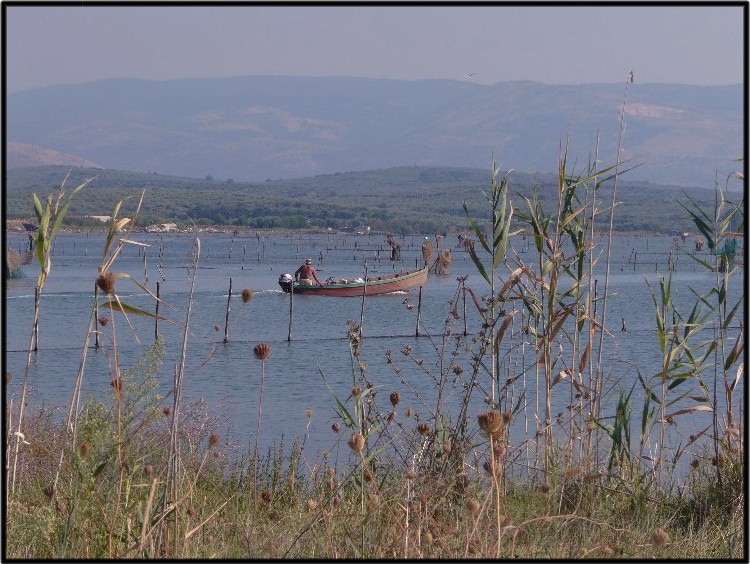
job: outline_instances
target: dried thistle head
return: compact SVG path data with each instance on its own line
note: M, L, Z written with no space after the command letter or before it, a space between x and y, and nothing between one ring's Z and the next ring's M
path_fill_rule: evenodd
M115 285L116 277L114 273L108 271L108 272L99 275L96 281L96 285L99 287L102 292L109 295L113 295L115 292Z
M212 433L209 438L208 444L210 448L214 446L219 442L220 438L218 434Z
M122 389L122 382L120 378L114 378L111 382L111 386L112 386L116 394L120 393Z
M249 288L245 288L244 290L243 288L242 295L241 293L243 303L247 303L252 299L253 295L253 291Z
M108 324L109 320L108 318L104 316L100 316L98 319L98 323L103 327L104 327Z
M369 511L374 511L380 508L381 504L382 504L382 500L381 496L376 493L371 493L368 497L366 502L366 506Z
M720 453L717 459L717 457L713 457L711 458L711 462L712 466L718 466L720 467L724 465L726 461L726 459L725 455L721 454Z
M476 498L471 497L465 500L465 506L471 515L476 517L479 513L481 509L481 506L479 502Z
M79 444L79 453L82 459L88 457L91 448L89 443L86 441L84 441Z
M356 398L357 397L361 394L361 388L358 386L354 386L351 391L351 395Z
M360 453L363 449L365 445L365 438L361 434L354 432L348 442L349 447L356 453Z
M394 407L397 406L400 400L400 395L396 390L389 395L390 402Z
M259 343L253 349L255 357L261 361L266 360L270 356L271 352L271 346L266 343Z
M505 429L505 424L502 416L500 412L496 410L490 410L490 411L479 413L477 417L479 427L492 439L498 440L503 437Z
M416 474L415 470L411 467L409 468L408 468L405 474L406 479L410 481L416 478Z
M429 433L429 425L426 423L420 423L417 428L419 434L423 436Z
M331 426L333 432L338 433L340 430L341 426L339 422L334 422Z
M655 546L660 548L665 546L669 544L670 540L670 536L667 531L661 528L656 527L652 534L652 541Z
M455 484L459 490L465 490L469 485L469 479L468 474L464 469L456 474L455 479Z
M261 499L266 503L271 503L271 502L273 498L272 493L268 490L264 490L261 494Z

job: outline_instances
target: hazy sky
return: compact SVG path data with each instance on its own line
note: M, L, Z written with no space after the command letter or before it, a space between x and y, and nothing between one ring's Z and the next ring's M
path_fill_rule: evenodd
M723 6L464 6L242 6L28 6L4 6L7 92L35 87L119 77L154 79L256 75L353 76L404 79L440 78L475 81L484 84L513 80L531 80L556 84L624 81L632 68L637 82L651 82L708 85L741 83L744 79L744 18L747 5Z

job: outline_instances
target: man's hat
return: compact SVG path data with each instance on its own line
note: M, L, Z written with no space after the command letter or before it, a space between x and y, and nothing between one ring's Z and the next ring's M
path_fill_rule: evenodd
M305 260L306 264L312 264L312 260L313 259L309 258Z

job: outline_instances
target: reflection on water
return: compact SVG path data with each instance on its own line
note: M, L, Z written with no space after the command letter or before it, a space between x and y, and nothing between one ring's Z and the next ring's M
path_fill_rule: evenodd
M381 392L377 400L387 407L389 392L398 390L402 399L399 409L411 408L423 421L433 414L437 400L433 378L441 372L441 357L447 365L465 324L468 335L454 360L467 376L472 356L465 349L481 328L479 315L469 298L465 317L461 298L457 302L458 317L450 315L450 302L457 294L457 276L468 275L467 285L482 296L487 286L453 236L439 242L454 253L451 275L431 275L422 293L420 335L416 338L419 291L367 298L363 309L362 300L295 296L290 330L289 297L276 285L280 273L293 272L308 256L313 258L321 278L363 276L365 261L370 275L412 269L420 262L423 236L405 237L401 242L401 262L390 262L390 250L383 236L203 234L188 337L184 392L187 403L203 399L214 411L225 415L231 428L223 430L245 446L254 432L260 381L260 364L251 353L254 345L263 340L273 347L267 363L262 442L306 436L306 448L314 454L337 443L330 426L335 416L334 402L321 374L342 401L350 395L354 370L347 337L347 320L363 321L362 357L369 379ZM672 238L614 238L602 368L606 377L604 413L612 416L619 391L633 389L634 413L643 405L643 390L637 374L650 383L660 371L662 354L656 336L654 307L647 283L658 293L658 275L665 273ZM52 271L41 301L39 351L32 356L29 378L32 404L65 405L70 399L93 303L93 293L103 235L60 234L56 243ZM171 321L159 323L158 331L165 338L166 352L158 377L163 394L169 391L182 344L182 332L187 312L191 235L137 234L134 239L151 245L147 248L126 247L114 268L138 279L166 302L158 312ZM521 332L528 319L519 303L505 341L515 346L501 351L501 379L519 377L509 389L508 408L523 396L525 403L517 416L510 442L517 444L535 435L538 377L533 339ZM6 369L13 376L5 398L17 398L20 392L30 335L37 268L33 263L22 267L26 277L7 281L4 300ZM694 251L689 239L673 274L673 293L677 307L687 315L695 300L690 288L702 294L716 281L686 254ZM132 366L155 337L154 321L139 316L117 317L115 330L122 367ZM100 348L88 350L83 393L105 398L110 392L112 358L111 327L100 335ZM686 443L689 435L711 423L711 414L699 413L684 417L671 429L673 443ZM116 287L124 303L154 312L153 298L123 278ZM572 387L558 384L553 397L553 415L568 415ZM455 413L461 400L463 380L451 374L456 383L441 400L449 413ZM470 404L474 414L487 408L483 400L490 384L482 381ZM595 270L597 298L604 294L603 257ZM528 240L515 245L523 261L535 259ZM223 343L230 277L233 285L227 343ZM730 291L732 306L744 292L739 276ZM22 249L26 239L9 235L9 247ZM253 289L253 298L244 305L239 295L244 288ZM695 405L686 397L669 409ZM560 351L560 366L565 366L569 348ZM728 338L736 339L738 328L733 327ZM713 375L706 373L706 381L713 385ZM410 356L399 352L411 346ZM385 357L390 348L393 364ZM712 337L698 335L695 342Z

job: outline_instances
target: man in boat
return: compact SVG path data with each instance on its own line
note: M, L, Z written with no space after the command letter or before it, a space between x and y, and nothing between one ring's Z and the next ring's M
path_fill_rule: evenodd
M299 267L295 273L295 280L302 285L313 285L313 280L319 285L323 285L318 278L315 269L312 265L312 259L308 258L303 265Z

